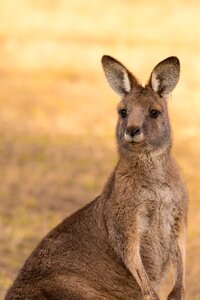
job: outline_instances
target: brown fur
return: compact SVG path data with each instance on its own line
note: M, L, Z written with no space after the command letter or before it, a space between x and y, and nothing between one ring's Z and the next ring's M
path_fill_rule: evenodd
M176 163L171 155L171 133L167 108L167 99L178 81L180 68L178 59L174 57L169 58L158 64L153 71L146 87L142 87L131 73L119 62L108 56L104 56L102 60L105 74L111 87L123 97L117 110L126 110L126 117L119 116L116 132L119 154L119 160L113 172L107 182L101 195L92 202L66 219L54 229L44 238L26 261L14 283L7 293L6 300L23 299L58 300L75 299L112 299L159 300L157 292L164 277L168 270L170 259L175 268L175 284L167 300L183 300L185 285L184 280L185 232L187 213L187 194ZM151 117L152 110L156 110L161 113L155 118Z

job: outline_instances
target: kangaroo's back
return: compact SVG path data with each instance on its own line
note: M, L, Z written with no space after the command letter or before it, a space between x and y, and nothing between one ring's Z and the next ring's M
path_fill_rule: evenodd
M54 229L44 238L26 261L17 278L7 295L6 299L103 299L130 299L135 297L140 293L139 289L134 290L134 282L132 276L110 246L107 238L105 226L102 216L102 203L98 197L97 199L65 220Z

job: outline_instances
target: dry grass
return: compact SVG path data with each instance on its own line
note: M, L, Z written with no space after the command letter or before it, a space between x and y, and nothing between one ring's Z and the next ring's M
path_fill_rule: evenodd
M0 85L1 89L0 104L0 185L0 227L1 231L0 242L0 299L4 295L26 257L44 234L66 216L89 201L100 192L103 185L116 160L116 150L114 136L116 96L110 91L104 79L100 64L100 58L105 53L115 56L126 64L145 82L154 65L159 61L170 55L177 55L182 61L182 78L170 104L171 116L174 132L174 149L175 155L181 166L189 187L191 201L190 206L187 251L187 299L199 300L200 296L199 280L200 276L199 254L200 248L200 205L199 186L200 110L199 101L200 89L200 43L198 39L200 32L199 10L200 6L197 1L184 2L178 1L100 1L22 0L14 1L0 0ZM166 283L166 287L161 292L163 300L170 283Z

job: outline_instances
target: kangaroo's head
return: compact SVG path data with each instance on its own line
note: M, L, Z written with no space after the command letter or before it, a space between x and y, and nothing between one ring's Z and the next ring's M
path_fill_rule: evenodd
M134 154L144 152L148 153L158 150L166 149L171 144L170 129L167 106L167 100L178 82L180 71L180 64L178 58L174 57L169 57L158 64L153 70L148 83L144 88L137 80L120 62L109 56L103 56L102 61L103 68L108 82L113 90L121 96L121 101L118 106L118 112L119 116L116 133L120 152L129 154L134 153Z

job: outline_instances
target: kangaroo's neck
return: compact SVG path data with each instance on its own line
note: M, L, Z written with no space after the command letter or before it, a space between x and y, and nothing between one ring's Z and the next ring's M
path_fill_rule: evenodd
M119 160L116 169L116 171L122 171L126 172L130 174L132 173L136 174L141 172L146 174L146 175L154 173L154 174L165 171L166 170L168 166L168 162L169 162L171 158L170 149L166 149L165 151L154 153L148 153L138 154L134 156L130 157L122 156L119 157Z
M163 151L151 153L146 154L136 155L131 158L124 156L120 156L118 163L115 169L115 187L119 187L121 184L132 185L134 181L134 184L140 185L147 184L145 185L154 184L157 182L162 181L162 182L166 181L167 175L170 171L171 159L170 149L168 148Z
M171 152L169 148L161 152L137 155L131 159L125 156L120 156L117 164L114 170L108 180L105 186L102 194L107 200L113 193L120 194L120 190L131 185L136 184L137 186L146 185L151 185L159 182L160 181L165 182L167 175L170 171L170 166L172 161Z

